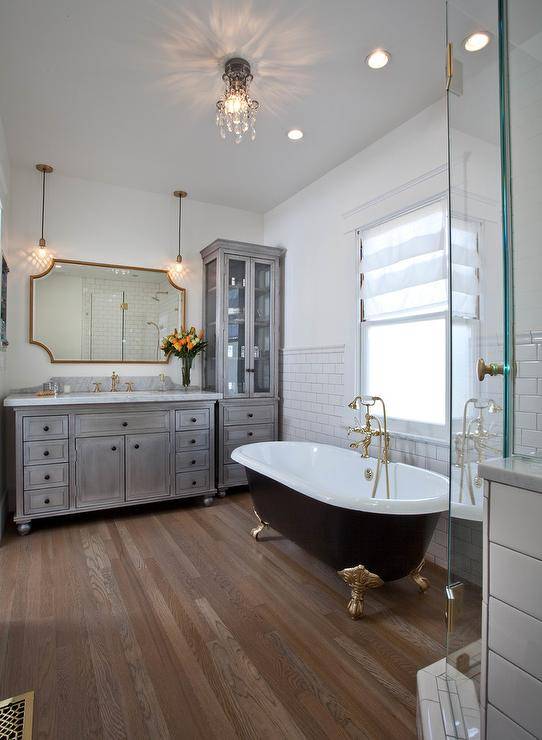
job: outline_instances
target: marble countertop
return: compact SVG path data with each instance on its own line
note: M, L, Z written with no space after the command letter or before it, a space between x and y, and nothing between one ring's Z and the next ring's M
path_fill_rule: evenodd
M4 400L4 407L49 406L76 405L85 404L109 404L151 402L184 402L222 400L223 394L193 390L186 391L180 390L156 391L145 391L121 392L77 392L66 394L60 393L56 396L37 396L33 394L18 394L8 395Z
M479 475L486 480L542 493L542 461L536 461L527 459L520 457L510 457L485 461L479 465Z

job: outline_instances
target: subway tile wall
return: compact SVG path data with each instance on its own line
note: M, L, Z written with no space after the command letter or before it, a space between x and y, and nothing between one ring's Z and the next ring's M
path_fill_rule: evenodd
M280 362L280 430L280 438L284 440L318 442L347 448L350 441L347 437L347 417L344 412L345 406L351 399L345 397L344 376L344 345L281 350ZM444 474L448 471L448 445L441 441L429 442L392 432L390 459ZM448 524L447 515L441 515L427 554L427 559L442 567L447 568L447 540Z

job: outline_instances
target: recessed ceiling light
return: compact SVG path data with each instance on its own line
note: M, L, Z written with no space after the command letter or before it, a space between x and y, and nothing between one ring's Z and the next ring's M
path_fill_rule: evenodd
M380 69L386 66L389 62L391 58L391 54L387 51L383 49L374 49L366 58L366 62L368 66L372 69Z
M491 38L490 34L484 31L480 31L472 34L465 38L463 45L466 51L470 52L474 52L479 51L486 47L490 42Z
M302 130L298 129L292 129L288 131L287 135L289 139L293 141L297 141L303 138L304 134Z

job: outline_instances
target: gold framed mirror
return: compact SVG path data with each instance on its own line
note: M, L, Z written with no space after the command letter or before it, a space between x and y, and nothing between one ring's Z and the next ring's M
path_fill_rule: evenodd
M48 354L52 363L113 363L166 364L169 360L160 349L162 338L175 329L186 329L186 289L174 284L167 270L60 259L54 258L43 273L30 276L29 342L43 348Z

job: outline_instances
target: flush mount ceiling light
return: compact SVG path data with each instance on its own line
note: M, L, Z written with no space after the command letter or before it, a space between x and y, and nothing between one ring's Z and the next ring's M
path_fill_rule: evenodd
M304 134L302 130L294 128L288 131L287 135L290 140L295 141L301 140L303 138Z
M371 52L366 58L366 64L372 69L380 69L384 67L388 64L391 59L391 54L387 51L383 49L379 48Z
M178 251L175 262L174 262L169 271L170 276L173 281L180 279L183 270L182 265L181 243L182 243L182 200L187 197L187 192L181 190L177 190L172 194L179 199L178 230Z
M233 58L225 63L225 71L222 78L225 83L225 90L223 96L216 104L217 109L216 122L219 128L221 137L225 140L227 132L232 135L236 143L240 143L245 133L250 130L250 137L253 141L256 135L255 126L256 112L259 107L259 102L251 98L249 88L253 78L250 65L247 61L241 58Z
M481 50L487 46L490 43L491 37L489 33L484 31L478 31L466 37L463 43L465 50L469 52L476 52Z
M38 243L38 256L41 261L47 256L47 248L46 241L44 237L44 227L45 205L45 199L46 177L49 174L53 172L53 167L46 164L36 164L36 170L42 173L42 196L41 219L41 236Z

